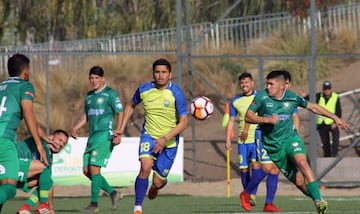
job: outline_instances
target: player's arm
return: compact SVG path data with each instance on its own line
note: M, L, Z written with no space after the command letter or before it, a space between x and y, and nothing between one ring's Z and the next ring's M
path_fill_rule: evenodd
M77 136L77 131L87 123L87 118L85 113L83 113L80 119L72 129L71 132L71 136L75 139L76 139L78 135Z
M120 129L116 129L114 133L115 136L122 134L123 134L126 127L134 111L135 105L131 100L126 106L124 112L122 116L122 120L121 124Z
M124 112L120 112L116 115L117 119L117 125L115 131L114 129L114 134L113 143L116 145L120 144L121 140L121 134L122 136L123 132L121 132L122 123L123 123Z
M230 118L227 125L226 130L226 140L225 145L226 149L230 149L231 147L231 142L233 127L235 123L235 117L230 117Z
M271 124L275 124L277 123L279 118L278 117L277 115L273 115L265 117L263 116L259 116L252 111L253 110L248 109L246 115L245 114L245 119L246 123L257 124L265 124L263 123Z
M44 164L48 165L48 161L46 155L46 153L41 142L40 136L38 130L38 126L37 121L35 115L33 111L33 104L32 100L28 100L24 99L21 101L21 105L25 122L26 122L26 125L34 139L37 149L40 155L40 159Z
M156 153L161 153L166 144L167 141L184 131L188 124L188 115L186 114L179 117L179 121L177 125L169 132L167 134L160 138L156 139L156 143L157 142L153 150Z
M243 131L240 133L240 138L242 142L245 142L248 136L248 132L250 125L250 123L245 123Z
M320 115L333 119L338 127L341 127L347 130L351 127L345 122L347 121L343 120L336 115L328 111L324 108L320 106L319 105L314 103L308 102L306 109L307 109L311 111L316 114Z

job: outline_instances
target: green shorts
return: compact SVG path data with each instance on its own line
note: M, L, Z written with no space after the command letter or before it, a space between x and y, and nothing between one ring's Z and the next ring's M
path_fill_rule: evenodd
M85 150L83 157L83 167L85 168L91 165L96 166L102 167L106 167L112 152L114 145L109 139L108 141L99 142L90 144L88 144Z
M15 142L12 141L4 138L0 138L0 152L1 150L0 154L0 180L6 179L10 179L17 180L18 176L19 166L19 161L17 152Z
M306 151L303 140L298 135L294 135L293 137L287 139L284 143L282 147L277 152L269 154L269 155L272 160L280 170L290 181L294 183L295 181L296 175L298 171L297 167L294 161L294 156L297 154L305 154L306 156Z

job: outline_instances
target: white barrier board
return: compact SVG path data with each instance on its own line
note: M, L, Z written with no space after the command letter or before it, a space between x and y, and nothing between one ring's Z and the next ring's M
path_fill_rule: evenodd
M115 147L113 151L108 164L106 168L102 168L101 173L107 179L111 186L115 186L119 187L126 186L130 186L134 184L137 175L140 167L140 163L138 160L138 153L139 137L123 137L121 144ZM87 142L87 137L81 137L76 140L71 138L70 137L69 142L63 151L53 156L53 162L52 171L54 183L56 185L90 185L90 181L82 174L82 158ZM184 157L183 137L181 137L179 143L177 155L168 177L168 182L183 182L183 155Z

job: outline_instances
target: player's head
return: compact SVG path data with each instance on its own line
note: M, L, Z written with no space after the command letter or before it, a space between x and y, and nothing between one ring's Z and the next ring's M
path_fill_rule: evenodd
M330 96L330 95L332 91L332 86L330 81L324 81L323 84L323 92L325 96Z
M12 77L20 77L25 80L28 81L29 79L29 75L30 61L28 57L22 54L14 54L14 55L10 57L7 64L8 72L9 76Z
M280 98L283 94L283 93L286 88L286 83L284 74L283 70L273 70L267 75L266 80L266 89L270 97Z
M254 87L254 83L253 78L251 74L252 73L244 72L240 74L238 78L239 82L240 89L241 89L244 95L249 95L253 93Z
M171 64L165 59L161 59L163 58L159 59L154 62L152 67L153 71L153 76L155 83L157 87L158 88L163 89L161 88L166 88L171 78Z
M285 80L286 88L288 89L291 85L291 76L290 72L289 72L285 70L278 70L282 72Z
M51 134L50 139L53 142L49 144L49 147L52 152L53 153L57 153L61 151L66 145L68 143L69 135L67 132L61 129L57 129Z
M93 89L97 91L102 89L105 84L104 81L104 71L102 67L98 66L93 66L89 71L89 78L90 84Z

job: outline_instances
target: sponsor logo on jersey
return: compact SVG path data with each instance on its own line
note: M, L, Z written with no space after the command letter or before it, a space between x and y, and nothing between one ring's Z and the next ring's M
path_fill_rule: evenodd
M6 169L1 163L0 165L0 174L5 174L6 173Z
M273 107L273 103L266 103L266 107L272 108Z
M288 102L283 102L282 104L282 108L285 109L289 109L291 106L292 105Z
M92 109L92 108L88 110L88 116L96 115L96 116L104 114L104 109Z
M101 104L105 101L104 100L103 98L98 98L96 102L96 103L100 105Z
M7 85L1 85L0 88L0 90L5 90L7 87Z
M170 103L171 102L167 99L164 100L164 105L165 107L169 107Z

